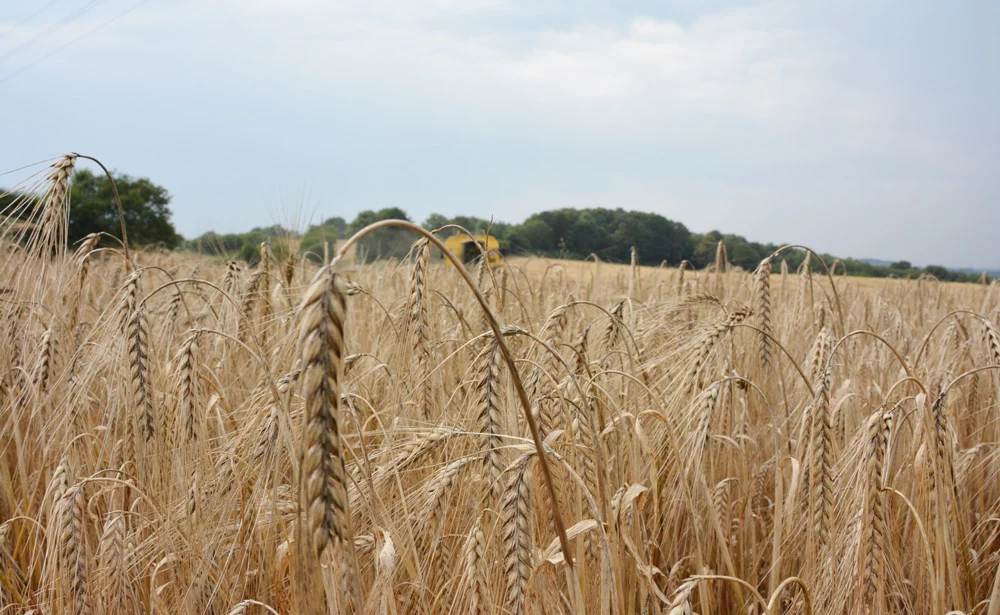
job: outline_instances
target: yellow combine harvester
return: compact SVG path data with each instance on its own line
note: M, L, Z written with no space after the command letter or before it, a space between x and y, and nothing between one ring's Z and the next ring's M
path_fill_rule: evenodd
M474 261L482 255L480 245L484 247L491 267L499 266L500 262L500 244L495 237L482 234L476 235L474 239L468 235L457 234L445 239L445 246L464 264L468 264ZM452 262L448 259L444 259L447 265L452 266Z

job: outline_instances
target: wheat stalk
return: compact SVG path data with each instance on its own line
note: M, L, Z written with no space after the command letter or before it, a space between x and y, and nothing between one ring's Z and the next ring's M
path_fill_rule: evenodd
M83 303L83 290L90 266L90 262L88 257L96 248L100 241L101 237L98 233L91 233L85 237L73 257L78 269L77 282L77 287L75 297L71 302L72 306L70 313L70 319L68 329L71 332L75 331L79 318L80 309Z
M221 286L224 292L232 296L238 296L241 291L242 269L239 263L235 261L228 261L226 264L226 269Z
M100 598L103 610L110 612L121 612L125 607L128 582L125 555L125 537L126 531L125 512L117 510L108 514L101 535L98 546L98 563L97 594Z
M992 323L985 319L981 319L984 326L984 336L989 353L990 361L992 365L996 365L1000 364L1000 335Z
M528 580L531 574L531 522L529 467L533 454L529 453L520 457L514 464L512 472L502 503L502 516L504 555L504 566L506 581L507 610L517 615L524 615L524 603Z
M257 303L264 293L263 287L266 283L266 273L259 271L254 273L244 292L241 307L242 318L239 320L238 331L238 337L240 341L246 341L253 319Z
M197 389L197 384L195 372L195 354L197 350L197 343L198 333L194 332L187 336L182 344L178 354L178 400L181 428L185 441L189 443L198 439L199 425Z
M57 258L61 259L66 250L69 212L68 204L69 198L69 181L73 173L77 156L73 155L67 155L62 157L53 164L47 178L49 186L42 203L42 210L39 222L40 235L37 245L40 255L55 254Z
M677 280L676 293L679 297L683 297L685 293L684 273L689 263L687 260L683 260L678 267Z
M301 464L303 490L302 501L313 549L320 556L331 542L342 542L348 539L346 523L348 512L345 471L339 424L340 373L342 365L344 327L346 304L337 276L328 270L322 270L313 281L303 298L300 309L301 387L305 406L304 445Z
M670 609L666 615L695 615L691 603L691 595L696 585L696 581L692 580L688 580L681 584L675 592L674 597L670 605Z
M128 338L128 356L131 381L132 405L139 415L140 434L145 442L151 441L155 433L155 415L153 407L152 382L149 367L148 332L146 325L144 312L141 308L137 308L129 321L127 334Z
M469 615L483 615L490 612L488 601L489 597L486 581L485 561L487 548L485 534L477 523L470 532L466 541L465 550L465 581L468 585L469 595Z
M758 316L758 322L760 330L759 353L761 365L766 368L770 362L772 329L771 320L770 277L771 271L771 258L767 257L761 262L757 270L755 292L755 311Z
M536 402L539 407L539 428L542 438L559 428L558 404L549 398L554 392L550 375L559 373L562 369L562 364L559 356L544 349L540 363L546 375L539 374L537 379L538 385L534 387L535 395L541 398ZM561 305L550 316L542 334L542 341L550 348L558 350L561 345L563 334L567 320L566 313L569 306Z
M829 367L823 374L817 387L813 405L810 442L811 454L809 460L810 512L810 527L814 548L821 552L829 542L830 522L833 505L833 448L829 406L829 389L832 376Z
M693 352L693 358L685 380L687 389L690 392L700 386L699 380L709 357L720 338L742 322L748 316L749 312L741 308L731 312L725 321L712 325L708 331L699 341Z
M34 386L43 393L48 391L51 378L54 367L56 352L56 338L51 327L44 331L41 337L39 345L39 356L36 365L34 376Z
M480 355L477 372L479 373L477 388L478 395L477 406L480 410L478 419L478 423L485 439L483 457L487 469L492 491L496 492L499 488L503 465L501 454L502 436L504 431L501 406L503 402L500 384L501 366L501 358L498 339L494 338Z
M873 605L879 599L880 593L885 586L885 558L888 550L886 544L887 534L885 513L882 493L884 464L889 440L893 417L892 410L882 409L874 413L869 423L866 457L865 488L863 504L863 517L861 546L863 552L860 579L862 588L862 604Z
M429 418L430 408L430 358L426 338L429 334L428 310L426 294L426 280L430 254L430 243L425 239L421 239L414 247L416 255L411 285L409 316L412 335L412 344L414 361L413 372L416 380L414 388L416 406L421 416Z
M82 485L78 484L69 488L60 500L60 516L58 530L60 566L67 586L68 596L68 610L75 615L84 615L89 612L88 597L87 559L85 551L84 520L86 500Z

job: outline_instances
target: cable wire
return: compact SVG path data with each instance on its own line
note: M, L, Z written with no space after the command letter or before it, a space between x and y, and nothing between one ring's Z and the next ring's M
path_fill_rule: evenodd
M55 4L62 0L51 0L38 9L12 26L8 26L3 32L7 32L19 28Z
M141 0L124 11L101 23L93 28L82 33L34 61L0 78L0 83L3 83L19 75L29 69L37 65L73 44L107 26L130 13L134 10L150 1L148 0Z
M0 63L10 58L69 23L73 20L85 14L105 0L93 0L88 4L84 5L58 21L51 24L34 36L26 40L9 50L0 57Z

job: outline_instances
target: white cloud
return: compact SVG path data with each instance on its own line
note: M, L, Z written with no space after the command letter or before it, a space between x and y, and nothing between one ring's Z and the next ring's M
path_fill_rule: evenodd
M218 70L252 72L263 87L300 83L310 90L334 93L348 89L396 90L448 104L452 98L491 111L497 99L505 102L499 112L517 112L520 107L552 114L553 125L584 121L576 129L593 130L608 114L631 117L628 121L612 121L615 130L628 130L633 134L674 133L690 121L688 117L742 118L781 126L820 116L823 122L852 125L854 115L829 104L857 105L851 100L841 102L821 76L825 54L792 24L785 3L769 2L750 8L709 13L688 24L642 15L623 15L619 23L581 20L542 26L530 18L537 6L498 0L438 0L421 4L404 0L343 1L291 0L151 4L122 21L128 26L111 29L75 45L72 54L103 49L113 52L116 69L128 71L131 58L125 49L114 49L112 31L132 45L142 42L146 50L135 62L189 63L191 74ZM88 20L69 25L59 37L48 37L38 49L51 49L105 17L89 16ZM483 16L509 17L506 27L491 26ZM18 28L9 40L30 36L37 28ZM154 72L157 67L132 65L131 70ZM157 47L169 47L169 54L156 55Z
M790 26L780 4L707 15L686 26L678 22L641 15L627 16L622 24L581 21L542 26L517 25L517 16L526 9L488 1L475 4L484 13L499 11L512 18L515 25L496 30L468 13L468 4L446 1L424 6L414 18L411 3L386 1L375 4L339 3L332 6L306 0L300 0L278 13L271 3L222 5L234 9L250 30L267 42L249 60L272 71L290 74L313 89L323 87L332 92L355 88L406 92L418 104L421 99L468 104L488 113L546 113L554 126L587 131L597 129L609 115L630 118L626 121L612 118L608 124L633 136L688 130L689 116L746 119L782 127L820 117L824 123L851 123L851 116L830 108L834 86L821 78L826 51L810 43L808 35Z
M480 202L502 217L517 218L539 208L579 204L632 206L661 211L701 231L718 225L760 239L835 237L842 243L864 235L850 227L860 215L896 217L911 202L934 208L954 194L966 200L997 193L993 172L996 127L984 95L963 80L944 81L966 88L947 92L883 38L906 14L902 1L881 10L892 22L868 24L865 2L821 10L814 3L774 0L736 7L730 2L645 3L645 10L622 8L639 2L571 2L567 0L285 0L153 1L0 87L0 101L39 134L20 138L48 157L68 147L86 150L94 141L116 143L120 157L109 162L134 171L139 151L146 151L146 173L165 180L177 196L178 218L190 234L235 218L211 206L224 199L255 203L275 185L293 188L342 165L326 196L364 208L404 202L417 219L430 211ZM0 78L129 6L134 0L111 0L0 66ZM46 134L52 106L66 107L64 96L87 108L88 118ZM0 53L44 30L46 21L3 33ZM801 213L805 202L841 213L822 228ZM20 166L20 155L0 153L0 169ZM972 99L984 101L975 113L961 114ZM44 17L57 19L66 11L54 9ZM858 249L855 254L879 255L877 249ZM105 131L109 122L131 130ZM924 44L917 30L911 44ZM900 65L910 71L900 83Z

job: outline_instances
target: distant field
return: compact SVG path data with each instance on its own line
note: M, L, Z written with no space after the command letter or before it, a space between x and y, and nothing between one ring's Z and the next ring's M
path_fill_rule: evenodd
M481 614L994 613L999 602L1000 400L1000 294L995 286L836 277L781 275L778 263L764 263L759 271L708 272L517 257L492 272L473 267L471 279L487 310L455 269L445 267L419 242L412 261L319 269L307 260L279 261L265 243L257 267L180 253L134 249L94 235L72 253L58 240L67 202L55 183L40 204L40 224L21 238L11 220L0 224L0 239L18 246L0 264L4 344L0 345L0 613L458 613Z
M514 256L507 259L510 264L532 274L542 275L548 270L550 275L562 275L575 280L609 277L626 281L631 267L626 264L534 257ZM838 271L835 279L838 287L855 285L868 290L897 287L915 287L909 280L847 276ZM639 266L638 277L641 283L664 284L676 283L679 269L671 267ZM707 284L714 280L714 272L687 269L684 274L685 279ZM960 286L974 288L980 285L957 282L944 282L952 287ZM798 284L798 274L791 272L787 276L788 284ZM775 266L774 284L780 286L782 277ZM821 275L825 276L817 264L814 273L817 278Z

